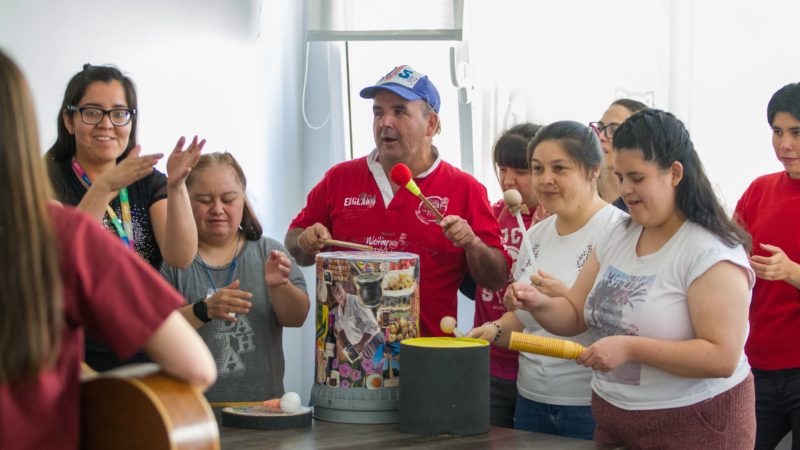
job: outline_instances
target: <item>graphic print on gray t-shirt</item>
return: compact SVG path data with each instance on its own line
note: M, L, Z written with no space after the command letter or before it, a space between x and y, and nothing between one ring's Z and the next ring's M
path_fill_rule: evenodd
M635 324L639 317L649 289L655 281L655 275L639 276L631 276L610 265L602 277L593 288L587 300L587 312L585 319L595 338L618 335L639 336L639 328ZM641 365L637 363L628 363L608 372L598 372L597 376L611 382L630 385L640 385Z
M255 351L256 347L254 340L254 330L247 315L239 315L237 321L233 322L218 320L213 321L216 334L215 338L218 351L214 352L217 356L217 362L218 374L220 378L226 378L230 376L236 376L244 374L247 368L241 355L247 353Z

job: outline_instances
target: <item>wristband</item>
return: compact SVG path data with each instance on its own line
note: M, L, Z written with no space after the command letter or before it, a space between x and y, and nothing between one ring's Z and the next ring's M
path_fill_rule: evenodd
M196 317L201 321L207 323L212 319L208 315L208 310L206 302L203 299L193 304L193 312Z

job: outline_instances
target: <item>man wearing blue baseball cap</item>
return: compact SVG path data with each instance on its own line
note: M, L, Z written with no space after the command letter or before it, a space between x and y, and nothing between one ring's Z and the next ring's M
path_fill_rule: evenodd
M405 65L394 68L374 85L360 91L361 97L373 100L373 130L376 147L368 156L335 165L309 193L306 206L292 222L285 240L286 247L301 265L311 265L324 245L323 241L330 238L369 245L378 251L409 252L420 256L419 317L408 317L409 321L419 321L421 336L442 336L439 323L442 316L457 316L457 289L467 269L479 284L495 289L501 288L507 279L510 260L501 243L498 224L493 215L485 187L471 176L442 160L431 139L440 131L439 113L441 102L439 92L429 78ZM391 180L390 173L396 164L405 164L422 193L444 218L440 220L418 197Z

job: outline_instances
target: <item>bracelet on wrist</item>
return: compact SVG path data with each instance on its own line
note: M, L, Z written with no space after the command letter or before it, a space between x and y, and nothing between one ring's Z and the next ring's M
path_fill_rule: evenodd
M492 342L496 342L500 337L502 335L502 331L501 327L497 322L493 321L489 322L486 322L484 325L490 324L495 326L497 331L495 336Z

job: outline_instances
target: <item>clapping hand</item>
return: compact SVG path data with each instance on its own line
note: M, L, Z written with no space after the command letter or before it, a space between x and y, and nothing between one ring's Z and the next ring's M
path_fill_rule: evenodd
M235 316L229 313L240 314L248 314L252 305L249 300L253 295L249 292L243 291L238 289L240 281L235 279L232 283L219 289L210 297L205 300L207 307L209 317L213 319L220 319L228 321L236 321Z
M186 139L182 136L177 142L175 147L168 157L167 164L168 187L173 188L180 186L184 181L198 161L200 157L202 149L206 143L205 139L198 142L198 137L195 136L187 149L183 149Z
M292 266L292 262L286 254L277 250L272 250L269 255L268 259L265 264L265 281L268 287L276 287L288 284L290 271Z
M120 162L112 169L99 176L92 185L105 186L111 192L115 192L134 183L139 180L152 173L153 167L163 156L163 154L140 155L141 147L137 144L121 162Z

